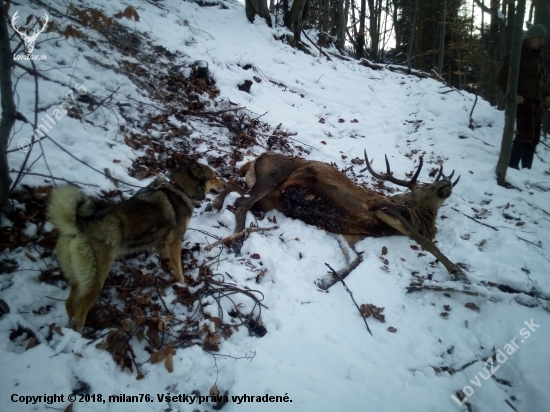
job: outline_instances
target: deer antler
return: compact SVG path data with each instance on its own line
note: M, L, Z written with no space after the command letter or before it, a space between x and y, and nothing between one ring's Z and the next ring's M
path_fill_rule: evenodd
M27 37L27 32L26 28L24 33L20 32L18 27L16 27L15 22L17 20L18 16L18 11L16 11L13 16L11 21L13 29L19 34L22 36Z
M455 170L453 170L451 174L448 176L444 175L443 172L443 164L441 164L440 167L439 172L435 180L435 181L439 181L442 176L444 179L451 180L454 175ZM458 177L452 185L454 188L459 181L461 176L458 176Z
M44 17L45 19L45 20L40 30L33 30L33 35L29 37L33 40L35 40L38 36L40 34L46 29L49 19L48 15L46 13Z
M366 151L364 149L364 154L367 166L367 167L361 170L361 172L368 169L371 175L377 179L382 180L386 180L401 186L407 187L411 189L416 185L416 181L423 165L423 159L424 158L420 157L419 164L417 170L411 180L407 181L401 180L394 177L391 173L389 162L386 155L385 158L387 170L385 175L378 174L372 170Z

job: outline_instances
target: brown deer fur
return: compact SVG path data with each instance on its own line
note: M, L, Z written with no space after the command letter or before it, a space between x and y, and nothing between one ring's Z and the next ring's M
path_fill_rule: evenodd
M405 235L414 240L437 258L456 279L467 281L466 277L462 271L441 253L432 241L437 231L435 223L438 211L445 199L451 195L454 184L440 170L436 181L430 184L417 184L416 180L422 166L422 159L414 177L406 182L392 177L387 160L387 173L383 176L372 171L365 152L368 170L377 178L390 181L409 188L409 192L390 197L378 192L359 186L331 165L317 161L311 161L270 152L266 152L254 160L245 164L240 170L242 174L246 173L245 180L250 189L248 193L234 185L228 185L215 202L214 207L220 209L227 194L231 191L238 191L242 196L236 200L236 233L244 230L247 211L253 207L262 211L277 209L289 217L296 218L334 233L343 234L350 243L369 236ZM232 249L238 254L243 242L242 237L232 242Z

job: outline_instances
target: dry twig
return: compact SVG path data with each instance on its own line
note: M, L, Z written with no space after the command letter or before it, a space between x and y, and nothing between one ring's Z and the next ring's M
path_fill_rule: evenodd
M236 233L224 238L204 247L204 251L211 251L215 247L221 244L227 244L236 239L244 235L255 232L261 232L273 230L278 228L278 226L274 226L269 228L262 228L256 227L248 228L240 232Z

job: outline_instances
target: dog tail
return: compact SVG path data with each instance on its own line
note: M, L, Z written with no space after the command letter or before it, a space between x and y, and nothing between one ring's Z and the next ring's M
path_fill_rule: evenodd
M61 235L70 235L75 236L81 233L83 229L79 223L77 217L85 217L91 215L93 210L93 205L91 200L75 186L67 185L54 190L52 194L48 205L47 212L48 220L60 231Z

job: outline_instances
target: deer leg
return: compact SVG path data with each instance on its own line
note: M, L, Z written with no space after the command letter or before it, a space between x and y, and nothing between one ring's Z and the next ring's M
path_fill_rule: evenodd
M235 212L236 220L236 227L234 233L242 232L245 228L246 220L246 215L255 203L271 192L271 189L267 188L263 190L253 190L257 187L255 186L249 194L241 197L236 200L235 204L237 207L237 211ZM244 239L244 235L233 240L230 247L237 256L240 252Z
M224 202L227 195L232 192L236 192L240 194L242 197L246 192L246 190L230 182L227 182L225 189L222 190L218 195L212 205L215 210L221 210L222 207Z
M399 213L388 208L375 210L373 212L378 218L404 235L405 235L416 241L423 249L429 252L437 258L445 267L451 275L453 280L458 280L469 283L465 273L457 266L450 261L433 243L433 242L416 231L409 222L402 217Z
M352 261L347 248L343 244L341 237L337 235L337 240L348 262L349 262L347 266L341 269L336 272L337 276L329 272L325 277L318 280L314 283L322 290L327 290L336 283L342 279L346 278L362 261L362 252L358 253L355 249L354 246L356 242L364 238L363 236L353 236L342 235L347 242L349 247L356 254L356 258Z

